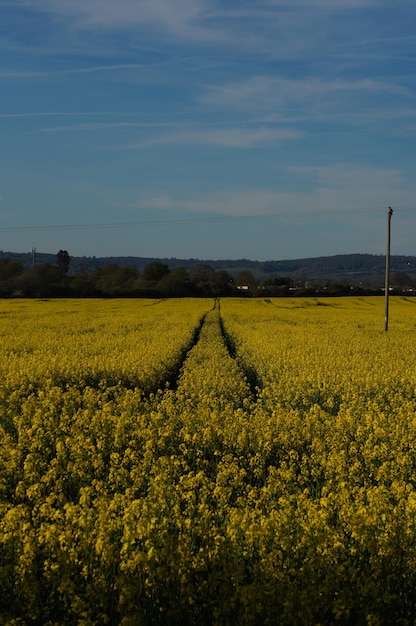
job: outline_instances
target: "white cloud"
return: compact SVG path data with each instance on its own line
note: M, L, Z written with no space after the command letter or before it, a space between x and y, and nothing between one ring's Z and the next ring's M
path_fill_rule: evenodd
M414 105L415 95L410 85L403 86L394 78L388 80L360 77L345 79L338 78L332 79L318 76L293 79L279 76L256 75L240 80L218 85L210 85L203 88L197 98L202 105L218 110L248 112L254 116L273 114L278 116L287 123L318 123L327 126L334 123L343 125L339 129L345 125L354 126L373 132L395 134L400 133L403 126L407 126L414 119L415 111Z
M71 124L56 126L44 127L29 131L24 134L56 133L81 133L106 130L123 129L129 128L148 129L156 127L160 128L165 126L172 127L172 123L154 122L146 122L123 121L119 122L99 122L75 124ZM110 113L98 113L97 116L114 115ZM85 116L89 114L80 114L80 116ZM95 115L93 112L89 115ZM10 117L6 115L5 117Z
M47 76L49 72L41 71L2 71L0 74L0 79L35 79Z
M33 112L17 113L13 112L5 113L0 113L0 119L5 118L15 118L58 117L70 117L107 116L109 115L114 116L115 114L114 112L92 111L77 112L65 111L39 111L37 112Z
M255 58L267 57L276 59L303 58L307 55L320 56L325 66L340 60L340 45L345 53L354 53L358 64L369 52L368 48L364 51L357 47L361 42L363 32L368 33L359 21L360 9L390 7L391 2L378 0L282 0L242 0L238 3L229 3L223 0L16 0L15 6L28 8L49 18L49 34L55 46L68 44L95 50L102 54L111 49L117 54L122 50L132 50L143 45L161 47L168 41L184 47L190 43L209 47L217 52L229 50L233 56L249 52ZM124 40L110 41L112 33L124 33ZM384 42L387 33L380 34L376 28L375 32ZM345 16L348 21L344 28L340 18ZM393 51L390 47L387 52L390 59Z
M29 5L37 10L41 10L55 16L55 18L70 19L77 28L93 30L112 30L129 29L146 26L177 34L186 34L202 18L206 9L206 3L202 0L116 0L56 0L32 0Z
M374 214L382 216L390 205L399 208L412 206L415 192L413 180L407 179L401 171L383 168L359 167L346 164L338 164L318 167L285 168L290 172L299 174L298 190L286 191L281 190L249 187L224 190L213 193L201 192L197 194L180 197L168 191L140 194L136 206L174 211L184 211L197 214L210 214L234 217L277 217L282 219L311 220L316 218L340 220L340 228L342 228L342 220L360 219L360 228L374 220ZM305 187L305 178L309 178L312 184Z
M289 8L296 8L300 7L317 9L322 8L327 8L335 10L340 10L347 11L353 9L380 6L384 5L390 0L263 0L264 4L273 6Z
M390 82L364 78L353 80L349 80L314 78L292 79L262 75L248 77L243 80L223 85L214 85L207 87L200 97L203 102L230 107L249 108L255 107L268 109L283 105L289 105L293 103L300 103L304 104L315 102L327 103L328 99L336 94L345 97L362 93L372 94L377 93L389 94L396 93L407 93L407 90Z
M203 128L186 130L182 130L175 132L144 140L138 143L121 146L121 149L138 149L154 145L169 144L183 144L219 146L233 148L240 148L263 147L277 144L283 141L300 138L304 134L295 129L283 128L260 127L258 128L215 128L209 129Z
M397 190L405 188L409 184L402 171L394 169L380 168L374 168L367 165L360 166L348 164L339 164L320 166L290 167L284 168L289 172L295 173L302 179L306 178L312 180L316 187L323 189L343 189L356 191L375 190L383 190L383 194L387 190Z
M246 125L238 123L224 127L213 124L206 124L202 126L183 124L172 121L137 121L129 119L123 119L119 121L106 121L71 123L52 126L46 126L24 132L31 135L45 133L80 133L132 129L145 132L147 137L137 142L119 146L112 149L121 150L137 150L153 146L172 145L218 146L232 148L257 148L273 146L285 141L301 139L306 133L295 128L271 125L266 122L260 125L254 120L247 121ZM0 119L28 117L66 117L71 118L72 114L62 113L46 113L8 114L0 114ZM102 112L100 113L77 113L75 117L106 117L114 114ZM149 136L149 132L155 133L155 129L166 129L163 134Z

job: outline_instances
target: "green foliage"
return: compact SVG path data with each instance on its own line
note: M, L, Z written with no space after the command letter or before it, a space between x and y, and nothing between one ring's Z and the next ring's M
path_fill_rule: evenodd
M69 253L65 250L59 250L59 251L56 256L57 265L59 269L64 273L62 274L67 274L68 271L70 266L71 260Z

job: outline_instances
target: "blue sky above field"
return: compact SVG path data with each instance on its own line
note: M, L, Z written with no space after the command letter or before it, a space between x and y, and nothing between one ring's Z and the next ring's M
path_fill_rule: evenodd
M281 259L349 253L384 254L388 206L393 206L392 254L416 254L415 234L416 220L416 3L410 1L371 0L0 0L0 250L52 252L66 248L71 255L220 258Z

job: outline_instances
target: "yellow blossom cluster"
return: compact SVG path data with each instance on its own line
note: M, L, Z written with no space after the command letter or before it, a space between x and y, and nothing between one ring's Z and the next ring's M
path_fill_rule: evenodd
M193 341L193 335L204 314L210 307L204 300L192 299L162 301L158 300L63 300L8 300L0 302L0 374L7 388L21 388L25 384L54 384L101 385L108 386L120 383L130 387L139 387L145 390L155 390L174 374L182 355Z
M164 624L405 625L413 625L416 612L416 407L415 301L392 297L390 331L383 333L383 300L374 298L276 299L55 301L47 302L9 301L0 302L0 331L3 337L0 394L0 624Z

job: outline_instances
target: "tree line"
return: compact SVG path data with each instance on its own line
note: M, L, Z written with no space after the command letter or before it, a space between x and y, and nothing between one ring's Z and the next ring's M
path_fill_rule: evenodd
M28 270L19 260L0 258L0 297L26 297L30 298L55 297L186 297L269 296L273 297L284 296L375 294L383 293L380 287L359 283L354 284L342 279L334 281L312 281L302 276L296 278L283 276L273 276L260 281L249 271L242 271L235 276L224 270L216 270L208 264L200 263L191 268L177 267L171 270L168 265L159 261L151 262L141 271L132 266L122 266L112 263L90 269L86 267L74 273L69 273L71 259L67 251L61 249L56 256L56 264L42 263L34 265ZM392 275L392 285L395 293L416 293L416 281L403 272L397 272Z
M210 265L200 264L191 269L177 268L170 270L167 264L159 262L151 262L140 272L136 267L120 266L112 263L90 270L86 267L75 273L69 273L71 259L67 251L60 250L56 256L56 264L42 263L34 265L27 270L20 261L4 258L0 259L0 297L111 297L226 296L238 291L235 279L227 271L215 271Z

